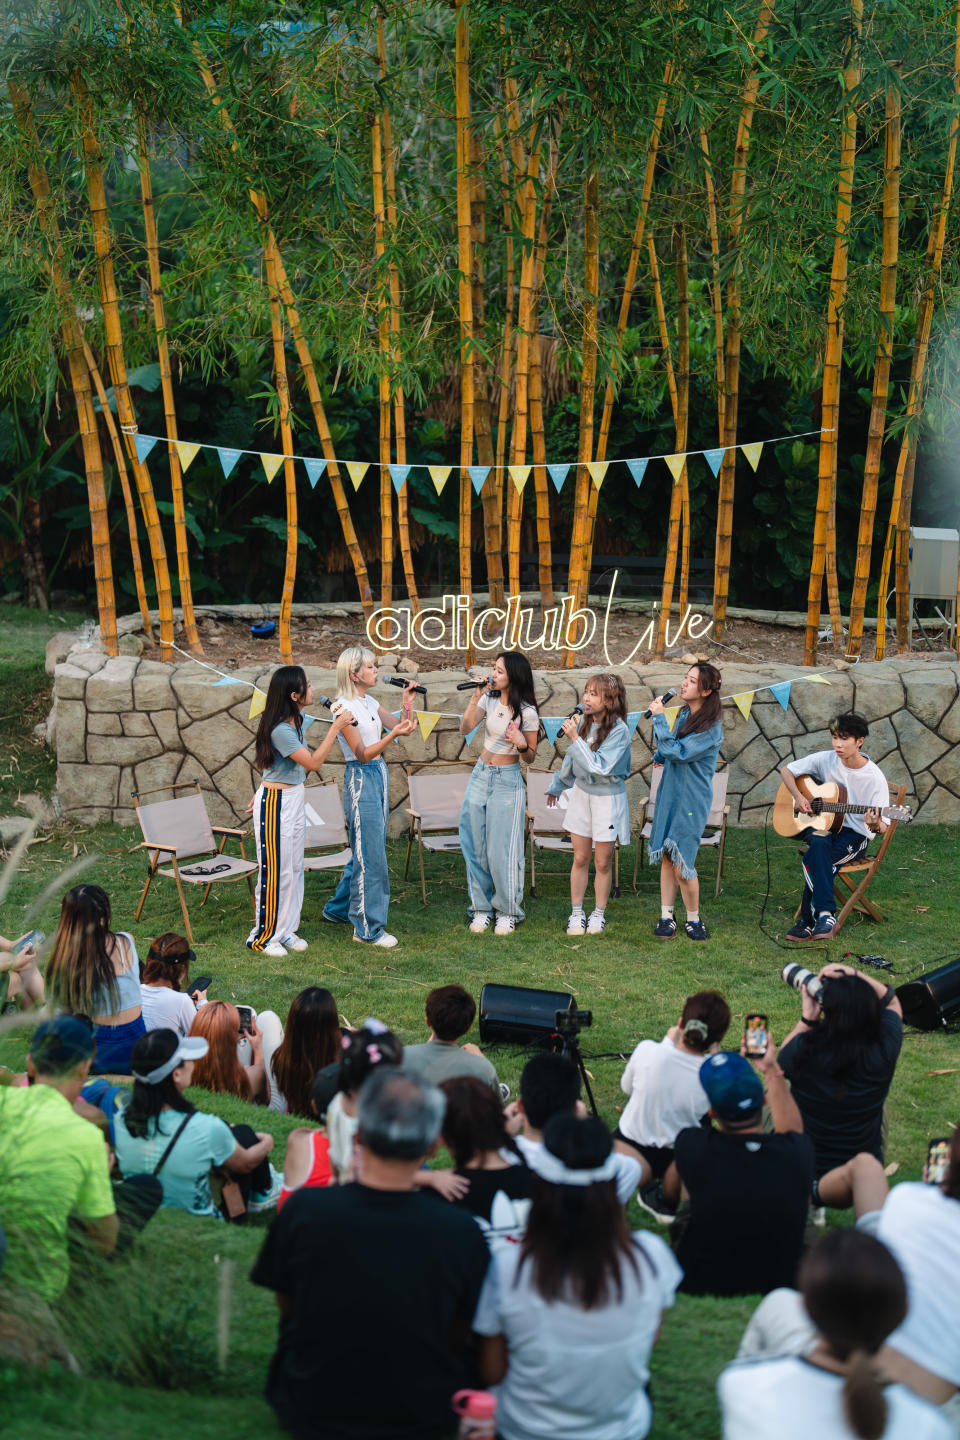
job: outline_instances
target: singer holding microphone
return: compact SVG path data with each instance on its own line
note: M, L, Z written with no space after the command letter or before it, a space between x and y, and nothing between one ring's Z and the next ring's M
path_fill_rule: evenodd
M378 681L378 663L373 650L354 646L342 651L337 664L337 696L332 708L336 717L345 714L358 722L337 732L345 761L343 800L352 854L334 894L322 911L323 918L332 923L352 923L354 940L386 948L394 947L398 940L386 930L390 887L385 845L388 810L388 774L382 754L392 739L413 733L417 723L410 711L410 696L423 688L412 684L404 685L405 713L399 720L367 693Z
M649 847L650 864L660 863L661 916L653 932L660 938L672 938L678 929L674 915L676 895L679 886L686 912L685 933L692 940L705 941L710 935L699 913L699 882L695 866L697 853L712 801L714 772L723 737L720 700L721 674L714 665L702 661L690 668L679 687L682 704L672 733L664 716L665 703L676 692L670 691L652 703L644 715L653 717L654 764L664 767L656 797Z
M464 736L485 720L484 746L470 778L461 813L459 839L465 861L472 919L469 930L478 935L488 930L496 914L495 935L511 935L523 917L524 828L526 794L520 759L529 765L535 757L539 725L532 672L528 659L521 652L503 652L495 659L490 680L480 680L459 725Z

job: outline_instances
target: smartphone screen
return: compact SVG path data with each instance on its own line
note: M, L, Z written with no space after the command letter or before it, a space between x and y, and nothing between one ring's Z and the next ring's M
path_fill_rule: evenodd
M929 1141L926 1163L924 1168L923 1177L924 1182L933 1185L940 1185L945 1181L949 1164L949 1157L951 1142L949 1138L940 1138Z
M251 1033L254 1013L252 1007L244 1005L238 1005L237 1007L240 1017L240 1034Z
M747 1056L761 1056L766 1053L768 1040L767 1015L753 1012L745 1017L745 1048Z
M44 932L34 929L29 932L20 939L13 947L13 953L19 954L31 947L35 949L41 945L45 938Z

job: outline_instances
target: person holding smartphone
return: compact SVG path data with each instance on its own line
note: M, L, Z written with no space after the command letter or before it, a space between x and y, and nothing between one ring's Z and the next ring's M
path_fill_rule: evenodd
M258 1016L251 1007L234 1005L223 1001L214 1001L202 1006L195 1014L189 1033L208 1041L208 1051L197 1063L192 1083L217 1093L227 1093L258 1104L267 1104L266 1065L283 1040L283 1026L275 1012L265 1011Z
M38 945L45 937L38 931L30 931L13 941L0 935L0 1006L19 1000L22 1009L41 1006L44 1001L44 988L43 979L37 964Z

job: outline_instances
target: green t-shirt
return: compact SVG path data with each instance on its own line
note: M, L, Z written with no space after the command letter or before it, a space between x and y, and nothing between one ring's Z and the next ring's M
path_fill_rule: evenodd
M0 1219L9 1244L2 1278L32 1288L48 1301L55 1301L66 1286L69 1274L67 1227L72 1214L83 1220L99 1220L115 1213L104 1134L95 1126L78 1115L64 1095L48 1084L36 1084L28 1088L10 1087L0 1088Z

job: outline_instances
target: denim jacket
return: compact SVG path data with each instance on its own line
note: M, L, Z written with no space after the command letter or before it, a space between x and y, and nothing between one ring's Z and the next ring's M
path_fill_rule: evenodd
M625 789L625 780L629 773L631 733L619 717L598 751L593 751L589 742L597 723L592 722L584 733L571 742L560 768L549 785L547 793L558 796L575 784L590 793L622 793Z

